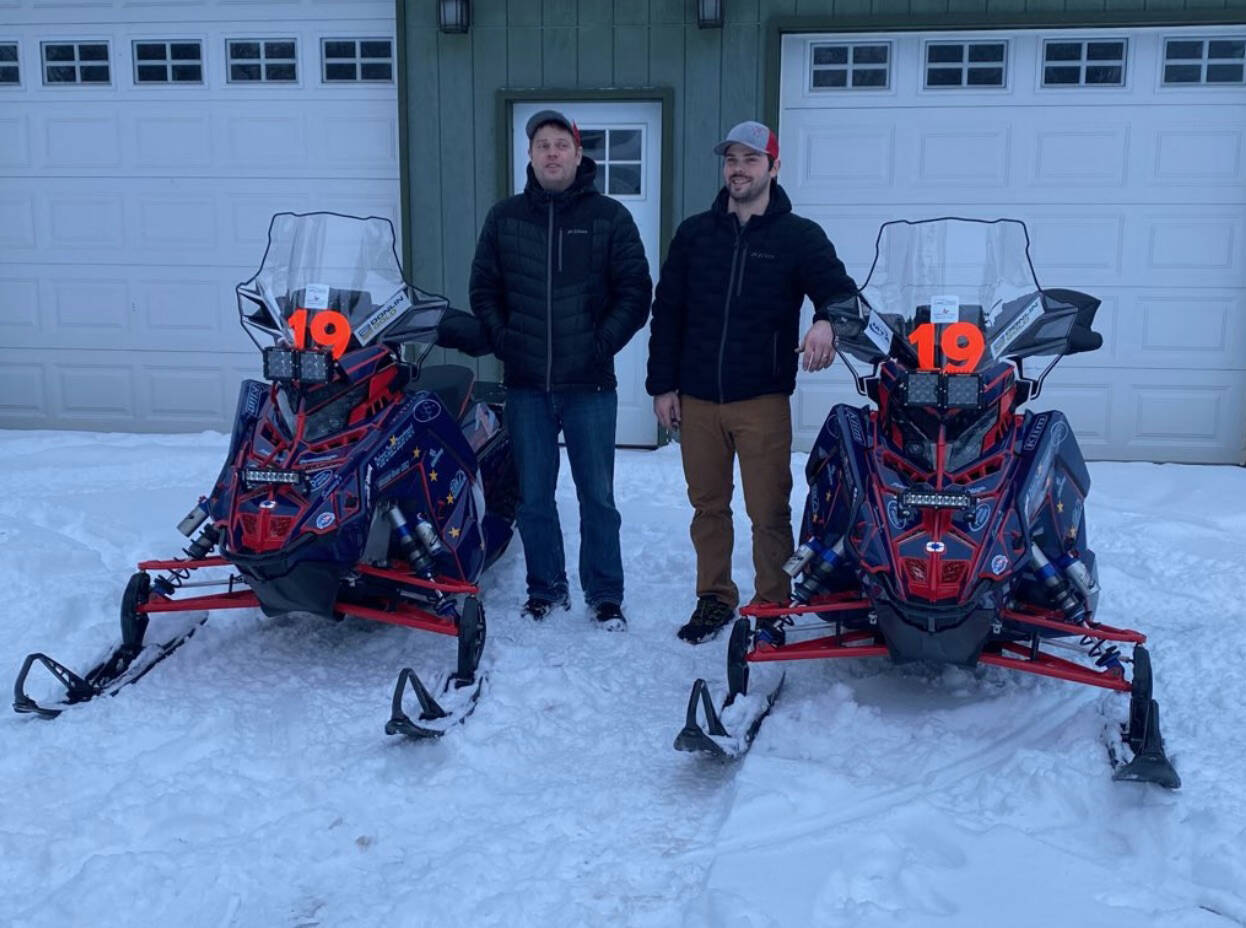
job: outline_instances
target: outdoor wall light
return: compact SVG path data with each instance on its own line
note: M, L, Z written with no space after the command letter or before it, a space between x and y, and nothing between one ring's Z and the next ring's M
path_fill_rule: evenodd
M723 0L697 0L697 20L699 28L721 28L723 24Z
M444 33L468 33L470 22L470 11L469 0L438 0L438 23L440 31Z

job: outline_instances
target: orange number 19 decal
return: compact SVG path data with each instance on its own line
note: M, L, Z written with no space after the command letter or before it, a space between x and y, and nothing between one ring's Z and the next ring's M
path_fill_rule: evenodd
M343 314L329 310L321 310L311 319L310 332L313 341L318 345L330 348L334 359L340 359L349 344L351 329L349 322ZM294 337L294 347L298 350L304 350L306 346L306 337L308 333L307 310L300 308L288 318Z
M942 334L939 343L945 357L951 362L944 365L943 370L948 373L964 373L973 371L977 366L985 349L984 336L977 327L967 322L956 322L947 325ZM935 336L936 328L933 323L923 323L909 337L909 341L918 347L919 368L923 370L935 370Z

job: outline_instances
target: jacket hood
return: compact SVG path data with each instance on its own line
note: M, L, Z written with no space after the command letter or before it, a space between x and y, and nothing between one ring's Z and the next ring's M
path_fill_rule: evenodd
M768 205L761 217L754 217L752 221L764 217L768 218L792 212L792 205L790 199L782 187L778 184L777 179L771 179L770 184ZM713 203L711 210L715 215L726 217L730 215L728 211L729 194L725 184L720 190Z
M552 199L556 204L573 200L590 193L596 192L593 185L597 170L597 165L593 159L585 155L577 169L576 177L565 191L554 193L545 190L537 180L531 163L527 164L526 173L527 179L523 193L534 205L543 206Z

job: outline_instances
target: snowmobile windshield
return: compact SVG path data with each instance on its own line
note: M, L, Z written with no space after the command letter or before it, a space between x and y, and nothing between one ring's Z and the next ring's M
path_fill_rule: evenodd
M396 254L394 228L387 218L361 218L329 213L278 213L271 220L264 260L254 277L236 287L242 325L262 349L263 343L257 334L273 343L331 351L334 356L379 341L394 344L405 342L434 343L439 322L448 304L444 298L420 291L406 283Z
M1099 347L1102 339L1090 329L1099 300L1074 291L1041 288L1031 262L1027 227L1019 220L942 219L886 222L879 231L873 265L859 296L832 306L832 320L844 351L870 364L892 359L908 371L947 375L985 374L1011 361L1021 376L1036 388L1060 356ZM1032 357L1046 358L1045 369L1036 381L1022 376L1020 359ZM972 382L939 379L938 387L955 406L959 389L969 392ZM936 379L928 380L929 389L936 390ZM919 377L913 392L924 386Z

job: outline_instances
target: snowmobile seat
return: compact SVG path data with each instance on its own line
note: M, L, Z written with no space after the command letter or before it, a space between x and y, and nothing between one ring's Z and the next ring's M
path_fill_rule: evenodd
M475 373L470 369L460 365L435 365L421 368L417 378L407 385L406 390L411 393L427 390L437 394L446 408L456 420L461 419L467 409L475 379Z

